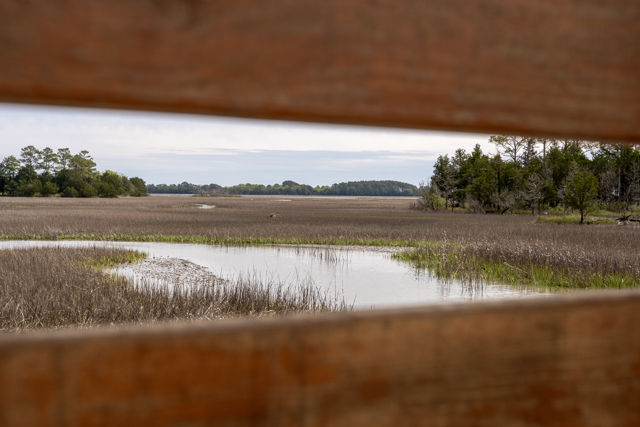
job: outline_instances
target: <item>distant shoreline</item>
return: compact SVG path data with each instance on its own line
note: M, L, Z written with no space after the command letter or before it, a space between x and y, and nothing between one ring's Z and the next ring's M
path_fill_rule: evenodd
M347 200L362 199L399 199L414 200L418 198L418 196L369 196L347 195L232 195L231 197L236 197L247 199L266 199L270 198L287 199L343 199ZM149 196L158 197L201 197L205 198L209 197L213 198L220 197L230 197L227 195L210 195L188 194L158 193L148 193Z

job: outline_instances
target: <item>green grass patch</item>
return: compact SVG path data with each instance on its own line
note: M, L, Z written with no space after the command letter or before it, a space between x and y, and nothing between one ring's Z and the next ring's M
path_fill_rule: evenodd
M39 234L6 234L0 235L0 240L47 240L51 241L66 240L93 241L151 242L171 243L207 244L236 246L249 245L292 244L340 245L349 246L381 246L418 247L426 242L409 239L360 239L338 238L303 238L281 237L247 237L180 235L167 235L163 234L145 235L121 234L109 234L89 233L87 234L63 234L59 235Z
M589 211L589 217L598 217L609 218L614 217L612 216L619 217L620 216L619 212L614 212L609 210L603 209L593 209Z
M136 263L148 257L147 253L131 250L133 251L120 252L103 256L89 263L85 264L96 267L111 267L116 265L127 264L131 264Z
M540 216L536 219L538 223L545 223L568 224L580 224L580 215L567 215L565 216ZM615 220L610 218L598 217L592 217L591 215L585 218L585 223L590 224L615 224L618 222Z
M421 247L391 255L396 259L413 263L418 268L425 269L438 278L448 280L452 279L467 282L499 283L504 284L548 288L585 288L593 289L616 288L627 288L640 286L640 280L634 276L619 274L608 274L601 272L593 272L556 268L548 265L520 264L484 259L477 256L465 254L462 246L437 243L431 243Z

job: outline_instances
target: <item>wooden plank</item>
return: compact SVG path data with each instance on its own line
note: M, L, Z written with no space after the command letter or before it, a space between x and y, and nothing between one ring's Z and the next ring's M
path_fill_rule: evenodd
M640 294L639 290L496 303L456 305L257 321L107 330L0 338L0 426L148 425L271 426L477 426L500 425L539 426L640 426Z
M0 0L0 101L156 110L262 118L502 133L534 134L604 140L640 141L640 2L636 0L430 0L420 1L398 0L240 0L224 2L197 0L60 0L56 1Z

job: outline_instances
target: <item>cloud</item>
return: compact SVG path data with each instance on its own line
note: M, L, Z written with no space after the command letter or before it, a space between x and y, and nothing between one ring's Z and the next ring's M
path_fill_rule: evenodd
M100 169L112 169L128 175L139 175L152 182L177 182L188 181L200 183L216 182L226 185L242 182L276 182L296 176L299 182L323 184L333 180L347 179L396 179L416 182L426 178L438 154L452 154L458 147L470 151L476 143L485 151L493 149L486 135L467 134L353 126L226 118L194 115L0 104L0 133L3 139L0 156L17 155L23 146L60 148L67 147L76 153L86 148L97 162Z

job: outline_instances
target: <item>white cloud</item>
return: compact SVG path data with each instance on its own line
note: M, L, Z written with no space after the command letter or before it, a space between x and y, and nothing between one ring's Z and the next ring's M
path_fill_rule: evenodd
M244 176L243 182L279 175L299 173L303 182L305 174L316 179L329 179L342 170L347 177L357 173L367 177L415 174L419 164L430 168L439 154L452 154L458 147L469 151L478 143L485 152L493 149L486 135L320 124L226 118L194 115L0 104L0 156L18 155L20 148L28 145L57 148L69 147L74 153L87 149L98 163L100 169L111 169L134 175L139 171L155 181L163 178L183 176L182 180L201 182L206 173L213 175L226 170L224 180ZM324 171L325 175L313 175L311 171Z

